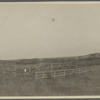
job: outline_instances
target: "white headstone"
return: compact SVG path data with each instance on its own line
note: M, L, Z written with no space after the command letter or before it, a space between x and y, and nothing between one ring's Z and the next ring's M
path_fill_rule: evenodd
M25 72L28 70L24 69L24 73Z

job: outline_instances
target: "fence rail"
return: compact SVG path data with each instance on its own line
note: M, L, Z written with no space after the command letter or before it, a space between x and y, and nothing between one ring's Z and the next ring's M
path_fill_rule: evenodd
M91 71L100 70L100 66L94 66L92 67L85 67L72 69L61 70L57 71L43 71L37 72L35 73L35 77L36 79L50 77L48 76L53 77L55 77L53 78L60 76L66 77L64 76L78 73L83 73Z
M0 75L2 75L10 77L33 77L37 79L51 77L56 78L57 77L61 77L59 76L65 77L67 75L75 74L79 73L83 73L87 72L92 71L100 70L100 66L92 66L90 67L85 67L77 68L69 69L57 70L43 71L34 71L30 69L31 70L19 69L14 70L10 69L4 70L0 70Z

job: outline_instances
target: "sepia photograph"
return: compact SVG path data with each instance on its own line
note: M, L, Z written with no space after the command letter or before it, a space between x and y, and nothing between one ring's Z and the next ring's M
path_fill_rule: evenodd
M60 96L99 96L100 94L100 2L30 2L5 3L1 2L0 5L0 97L7 96L17 97L26 96L51 96L51 97L55 96L59 97Z

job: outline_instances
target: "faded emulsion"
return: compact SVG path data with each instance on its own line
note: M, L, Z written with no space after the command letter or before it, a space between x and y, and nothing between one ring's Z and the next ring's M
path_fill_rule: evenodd
M52 22L55 22L57 20L54 18L52 18Z
M28 96L33 97L44 96L48 96L52 97L57 96L60 100L60 96L66 96L66 98L70 96L95 96L100 95L100 33L100 4L92 3L87 4L74 3L76 4L66 3L43 3L36 3L29 4L31 3L20 4L20 3L16 4L12 3L13 4L0 4L0 62L0 97L5 96L9 97L10 96L14 97L15 96L21 97L23 96L27 97Z

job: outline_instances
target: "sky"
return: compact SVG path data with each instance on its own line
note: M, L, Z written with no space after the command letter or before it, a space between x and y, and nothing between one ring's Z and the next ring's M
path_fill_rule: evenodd
M26 3L22 4L18 3L19 4L0 4L0 58L1 60L14 59L19 59L36 58L57 57L64 57L73 56L86 55L92 53L99 53L100 51L100 3L98 4L84 3L86 4L77 3L73 4L69 3L46 3L42 4L38 3Z

